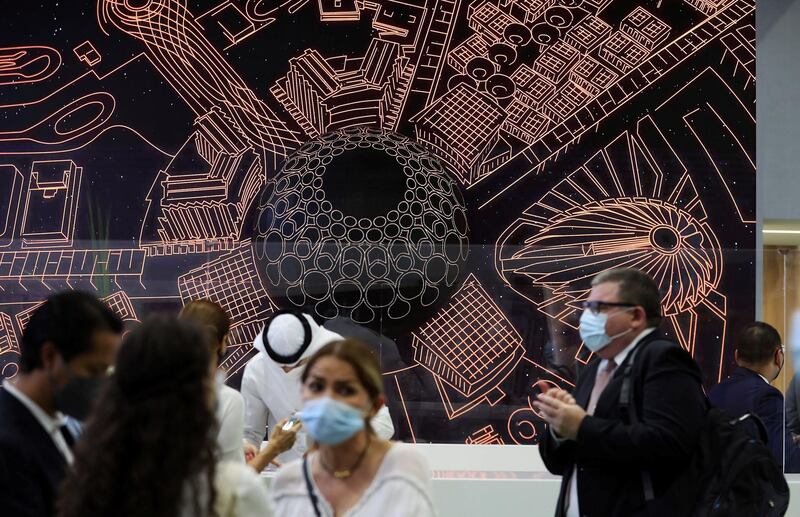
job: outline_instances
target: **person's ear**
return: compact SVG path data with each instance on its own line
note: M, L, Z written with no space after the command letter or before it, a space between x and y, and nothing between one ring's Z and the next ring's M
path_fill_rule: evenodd
M228 345L228 341L229 333L223 337L223 338L220 344L220 351L219 349L220 356L224 356L226 353Z
M644 308L640 306L636 306L633 312L634 316L633 323L640 324L646 326L647 315Z
M40 358L43 369L48 370L53 370L57 365L61 356L55 345L52 342L48 341L42 344L40 351Z
M385 395L381 394L374 401L372 409L370 413L370 418L374 417L386 403L386 399Z

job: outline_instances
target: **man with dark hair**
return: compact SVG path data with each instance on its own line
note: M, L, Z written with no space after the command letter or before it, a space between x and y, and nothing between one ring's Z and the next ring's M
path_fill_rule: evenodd
M787 471L800 461L800 454L789 433L784 427L784 397L778 389L770 385L778 376L784 364L785 354L780 334L775 328L765 322L754 322L746 327L739 335L735 345L734 357L738 367L724 380L710 391L709 397L712 404L724 410L732 416L738 417L746 413L753 413L761 419L767 430L768 441L767 445L778 462L783 465L785 447Z
M651 277L635 269L615 269L595 276L580 321L579 331L585 346L596 355L581 375L572 394L560 389L549 389L533 403L550 427L538 448L549 471L563 476L556 516L632 516L646 513L647 509L668 503L667 489L685 468L695 448L707 409L699 368L688 353L656 329L661 320L660 296L657 286ZM621 394L629 365L629 406L624 406Z
M76 291L57 294L47 299L33 314L23 332L21 343L21 371L12 381L4 383L0 391L0 505L4 514L23 517L50 517L53 513L53 502L67 465L73 461L71 448L75 438L67 428L65 414L80 421L87 417L92 404L107 376L114 359L122 330L122 322L112 311L92 295Z

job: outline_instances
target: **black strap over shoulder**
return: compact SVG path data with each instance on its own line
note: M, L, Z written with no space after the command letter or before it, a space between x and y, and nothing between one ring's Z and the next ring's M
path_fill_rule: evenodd
M621 387L619 403L619 409L623 419L633 426L641 422L636 405L633 399L632 383L631 380L633 367L636 356L645 343L639 342L628 355L623 373L623 382ZM641 474L645 502L651 501L655 498L652 479L649 471L642 470Z
M302 465L305 482L308 494L314 510L316 517L321 517L318 505L318 500L311 483L310 474L308 464L308 459L306 455L303 459L303 465Z

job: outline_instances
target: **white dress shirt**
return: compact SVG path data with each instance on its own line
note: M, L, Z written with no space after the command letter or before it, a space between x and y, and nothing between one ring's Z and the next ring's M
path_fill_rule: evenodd
M58 449L62 454L69 465L73 463L73 454L62 433L62 429L66 424L66 417L61 413L57 411L53 417L49 415L33 401L9 382L3 382L3 388L10 394L26 407L51 438Z
M573 469L570 485L569 500L569 505L566 513L566 517L580 517L578 494L578 489L577 464ZM613 359L618 368L624 361L632 350L641 340L655 329L654 326L646 329L636 336L630 344L616 355ZM603 359L600 363L597 369L597 375L607 367L609 360ZM557 443L563 443L567 439L557 439Z

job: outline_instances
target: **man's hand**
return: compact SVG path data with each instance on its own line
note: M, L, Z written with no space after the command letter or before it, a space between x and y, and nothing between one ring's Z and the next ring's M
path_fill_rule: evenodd
M247 462L251 461L257 454L259 450L256 446L246 441L244 441L243 445L245 460Z
M533 403L535 407L552 428L556 434L564 438L575 440L581 423L586 414L585 410L578 405L573 397L566 391L559 389L550 389L538 396L536 401Z

